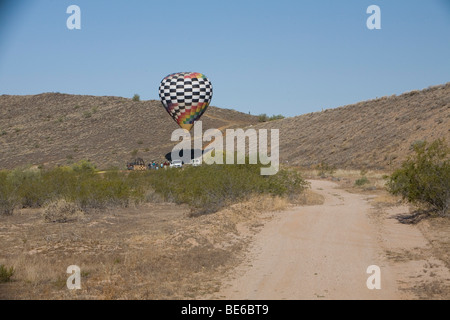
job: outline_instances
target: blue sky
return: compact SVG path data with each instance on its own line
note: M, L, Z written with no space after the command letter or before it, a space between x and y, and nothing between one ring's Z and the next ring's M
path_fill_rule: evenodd
M292 116L353 103L360 101L450 82L450 0L319 0L313 1L285 0L270 1L258 0L173 0L169 1L139 0L38 0L33 1L2 1L0 8L0 94L38 94L44 92L132 97L137 92L143 100L158 99L158 87L162 78L171 73L183 71L201 72L208 76L214 87L213 105L256 114L266 113ZM67 7L74 4L81 8L81 30L70 30L66 27ZM367 7L374 4L381 8L381 30L370 30L366 27Z

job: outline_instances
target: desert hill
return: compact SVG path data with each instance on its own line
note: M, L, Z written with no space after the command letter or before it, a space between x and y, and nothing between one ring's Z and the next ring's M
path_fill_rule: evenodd
M32 164L48 166L71 163L88 158L100 168L108 168L112 167L125 168L126 162L140 156L147 162L152 160L161 161L176 143L171 141L171 134L178 126L165 111L159 101L139 101L118 97L72 95L56 93L46 93L37 95L22 96L0 95L0 169L9 169ZM210 107L202 118L204 130L211 128L228 128L243 127L258 123L257 117L231 110Z
M450 83L418 91L413 91L397 96L384 97L347 106L331 109L276 121L259 124L254 128L280 128L280 162L307 167L313 167L323 161L341 168L393 169L398 166L411 152L410 146L417 141L430 141L440 138L445 138L450 143Z
M162 107L160 101L145 101L137 102L127 98L71 95L55 93L45 93L40 95L20 96L0 95L0 169L17 167L31 164L48 166L75 162L82 159L90 159L100 168L123 167L127 162L138 156L147 161L163 159L176 143L170 141L172 130L179 128ZM440 137L450 141L450 83L419 91L415 90L398 96L384 97L347 106L259 124L258 117L232 110L210 107L203 117L203 129L218 128L223 131L227 128L280 128L280 159L282 163L307 167L313 167L322 162L342 168L392 169L398 166L411 152L410 146L417 141L430 141Z

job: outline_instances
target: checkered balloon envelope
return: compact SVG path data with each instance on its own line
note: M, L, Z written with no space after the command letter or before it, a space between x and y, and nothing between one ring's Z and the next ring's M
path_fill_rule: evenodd
M213 93L212 85L204 74L192 72L183 72L169 75L162 80L159 89L159 94L164 107L173 119L177 122L180 127L189 131L193 126L195 121L199 120L208 107L210 103Z

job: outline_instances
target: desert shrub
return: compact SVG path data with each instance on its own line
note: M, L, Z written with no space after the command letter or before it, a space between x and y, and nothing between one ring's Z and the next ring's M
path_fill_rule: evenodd
M35 170L29 169L21 170L17 169L9 172L9 181L13 186L16 191L17 202L19 202L21 206L26 207L38 207L42 205L46 200L46 195L47 189L44 184L42 180L41 170Z
M82 208L103 208L109 206L127 206L129 202L132 198L136 198L138 195L134 190L132 181L127 181L126 177L122 174L120 174L116 171L108 172L104 177L94 176L87 179L85 178L80 179L79 184L80 188L78 194L75 190L75 200L79 203Z
M12 215L15 207L19 202L17 194L17 190L9 176L9 172L5 171L0 171L0 215Z
M358 186L362 186L369 183L369 181L367 177L364 176L360 178L355 181L355 185Z
M82 162L73 166L72 171L68 170L66 174L63 174L64 180L57 176L55 180L65 184L61 186L58 193L65 198L79 205L84 210L91 208L104 208L110 206L118 206L116 205L127 206L131 198L135 198L138 196L133 188L133 182L125 175L116 170L107 171L103 176L96 171L94 166L88 162Z
M415 150L416 148L420 148L426 146L426 141L421 140L417 140L413 142L412 142L410 146L410 150Z
M258 117L258 121L261 122L265 122L277 120L283 119L285 118L284 116L280 114L280 115L267 116L267 114L260 114Z
M268 121L268 117L267 114L262 114L258 115L258 121L261 122L266 122Z
M42 169L31 171L16 170L11 172L0 172L0 207L2 214L11 214L16 204L24 206L45 207L45 219L49 221L66 222L78 209L88 213L90 208L103 208L113 206L127 206L131 203L150 201L167 201L188 204L195 214L214 212L230 204L249 199L255 195L264 195L294 198L308 186L297 171L281 170L274 176L261 176L259 165L212 165L196 167L186 166L181 171L177 169L123 172L115 170L99 173L93 164L87 161L81 161L70 166L63 166L50 169Z
M136 94L135 93L132 99L133 101L138 102L140 101L140 95Z
M328 164L327 162L323 161L318 165L316 167L317 172L318 170L318 175L323 178L327 177L328 175L331 176L335 173L336 169L336 167Z
M91 118L92 117L92 113L90 111L87 111L83 112L83 117L86 118Z
M75 220L82 216L84 214L79 207L75 203L69 202L64 199L60 199L55 201L50 202L49 204L45 206L43 216L46 222L54 222L63 223Z
M286 118L282 115L280 114L278 115L274 115L269 118L269 121L280 120Z
M66 166L49 169L4 171L0 173L0 214L11 214L16 204L25 207L40 207L47 203L63 198L78 205L83 209L94 208L101 208L119 205L126 206L131 201L143 201L145 192L144 183L134 174L128 175L112 169L104 174L99 174L92 163L88 161L81 161L70 166Z
M86 173L91 174L95 172L96 168L96 167L94 164L87 160L82 160L72 165L73 172L74 171L80 173Z
M414 154L402 164L401 168L397 170L390 176L387 186L389 191L395 195L399 195L405 200L411 203L420 204L424 204L439 212L443 215L449 210L450 202L450 163L449 159L450 149L444 140L438 139L430 144L426 143L419 143L412 146L414 150Z
M310 184L303 179L298 171L282 169L276 175L268 177L268 184L267 189L263 189L263 192L268 193L272 195L279 196L286 196L292 200L296 199Z
M260 166L254 165L210 165L198 167L187 167L182 170L164 170L151 172L150 182L154 190L161 195L167 201L173 201L177 203L184 203L190 206L195 214L203 214L217 211L227 205L248 199L253 195L264 194L278 196L293 196L300 193L306 188L307 184L301 177L298 172L282 170L276 175L272 176L261 176L260 171Z
M15 272L14 267L12 267L8 268L3 265L0 265L0 283L3 283L11 281L11 279Z

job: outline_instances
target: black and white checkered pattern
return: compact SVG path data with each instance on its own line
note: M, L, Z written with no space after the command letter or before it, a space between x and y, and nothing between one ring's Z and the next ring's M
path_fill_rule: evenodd
M184 78L191 73L186 72L184 73L178 73L170 75L162 80L159 90L159 95L164 106L175 119L177 119L179 114L183 113L186 110L192 109L190 107L199 103L210 103L213 93L212 83L206 78ZM174 104L178 104L173 109L172 114L169 110L169 107Z

